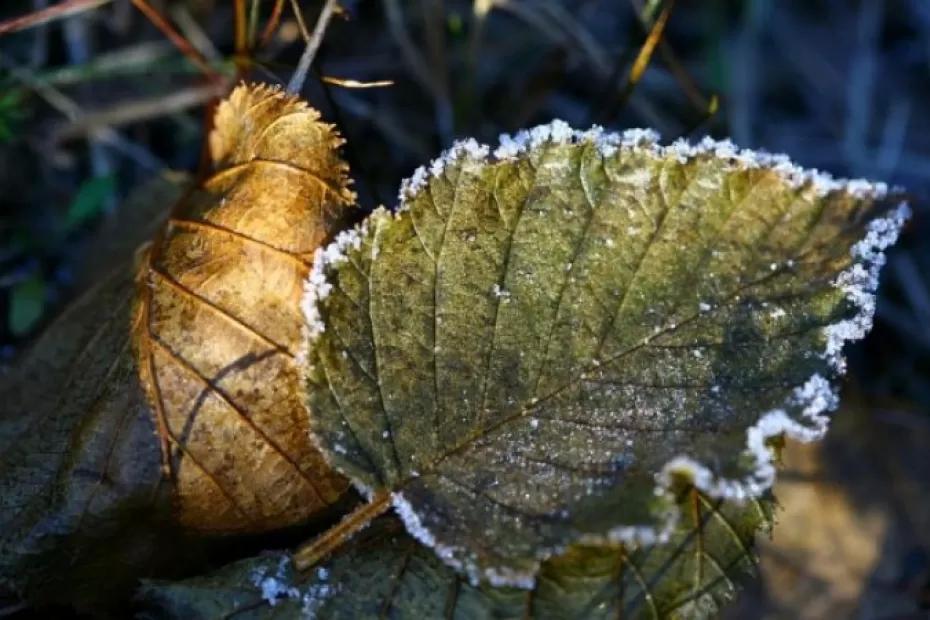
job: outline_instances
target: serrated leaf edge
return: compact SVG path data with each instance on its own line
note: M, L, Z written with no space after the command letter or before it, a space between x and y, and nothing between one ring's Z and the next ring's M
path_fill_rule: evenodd
M401 218L408 209L407 202L425 188L431 178L441 175L446 167L463 158L490 165L497 162L511 160L545 144L593 143L604 158L613 156L620 150L638 150L659 159L672 157L683 163L706 156L729 160L734 170L768 168L779 174L792 189L810 186L818 197L843 191L858 199L884 200L890 194L887 184L860 179L833 178L830 174L796 165L785 155L738 148L730 141L706 137L694 145L682 138L665 147L658 143L659 134L651 129L630 129L620 132L606 132L596 125L585 131L574 130L561 119L512 135L502 134L495 149L469 138L457 142L426 166L422 166L401 183L398 208L393 214L381 206L357 227L341 232L330 245L316 251L302 303L305 319L304 342L298 358L305 373L309 372L307 353L325 329L319 305L327 298L332 288L327 271L348 260L347 252L360 247L372 221ZM754 470L742 480L716 476L708 466L685 454L672 457L656 475L656 495L673 496L672 488L684 480L712 498L742 502L760 497L772 487L776 478L776 468L769 440L780 435L805 443L822 439L829 425L828 413L840 403L836 386L820 374L816 374L794 389L783 408L765 411L746 432L746 451L754 461ZM900 202L896 208L868 223L865 236L851 247L852 265L837 276L833 283L858 310L854 316L821 329L827 345L821 354L835 371L834 380L847 371L842 351L845 344L863 338L872 327L880 271L885 262L884 251L894 244L911 211L906 202ZM541 562L560 553L565 549L549 549L535 560L533 570L527 573L490 568L480 572L457 559L461 550L438 542L400 490L392 493L392 503L410 535L434 550L446 564L466 574L473 584L483 579L495 586L533 587ZM673 508L658 517L656 524L620 524L601 536L585 535L575 542L583 544L626 544L647 546L666 542L679 523L679 511ZM313 440L332 466L338 468L329 457L329 449L314 435ZM359 492L370 498L374 491L352 479ZM788 410L800 410L800 417L811 424L805 425L788 415Z

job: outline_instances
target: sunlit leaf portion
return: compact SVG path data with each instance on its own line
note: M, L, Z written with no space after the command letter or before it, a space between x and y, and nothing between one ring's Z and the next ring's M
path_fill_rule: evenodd
M347 483L330 469L310 441L306 412L300 393L296 356L302 327L300 301L312 253L340 227L355 196L347 188L346 168L337 151L343 140L304 102L270 87L242 85L219 106L210 145L215 170L182 200L148 254L140 274L140 309L135 335L142 381L147 390L161 442L165 469L175 487L181 522L188 527L215 532L258 531L294 524L336 501Z
M486 618L714 618L723 604L733 595L742 577L755 569L752 551L756 530L770 526L770 500L753 501L742 506L716 501L692 491L682 495L684 519L666 544L645 548L616 545L607 547L577 546L543 564L536 586L531 590L474 586L408 535L399 522L389 517L373 524L329 561L305 575L294 572L285 553L241 561L207 576L176 583L146 583L141 599L156 618L301 618L309 611L318 619L392 618L399 619L459 618L463 620Z
M658 146L648 131L607 136L595 131L579 134L557 122L505 141L493 155L472 141L462 143L404 184L400 213L375 212L359 230L345 233L317 256L304 307L310 334L306 379L314 433L332 463L365 491L389 491L410 532L475 580L530 587L539 562L574 541L650 541L661 538L671 503L663 488L681 474L713 498L758 496L771 485L773 472L766 438L785 434L808 441L821 435L836 398L826 379L841 369L841 343L864 334L870 323L881 250L894 241L905 211L882 218L876 204L885 188L860 181L844 182L796 168L781 157L738 151L728 143Z

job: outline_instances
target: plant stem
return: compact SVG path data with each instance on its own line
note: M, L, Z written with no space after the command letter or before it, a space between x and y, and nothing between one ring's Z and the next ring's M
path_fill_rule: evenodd
M319 16L312 34L299 61L298 65L287 87L287 91L292 94L297 94L302 90L304 82L321 43L329 22L337 6L336 0L326 0Z
M297 570L302 571L311 568L347 541L355 534L366 527L376 518L388 510L391 506L391 493L383 492L375 495L370 502L359 507L344 517L339 523L328 530L315 539L299 547L293 554L293 560Z

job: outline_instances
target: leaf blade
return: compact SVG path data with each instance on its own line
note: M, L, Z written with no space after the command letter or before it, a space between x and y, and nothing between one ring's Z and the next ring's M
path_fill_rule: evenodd
M415 618L616 618L713 618L753 567L754 534L771 526L769 498L745 506L715 502L702 520L684 519L667 543L651 547L575 546L544 563L537 584L530 590L472 584L405 533L402 524L389 516L374 523L324 563L304 574L295 572L284 553L243 560L205 576L178 582L147 582L139 593L145 609L162 611L163 617L207 617L298 618L310 607L315 618L326 619L369 617ZM695 579L696 537L704 535L706 552L720 558L713 567L703 556L699 561L707 564L703 578ZM714 515L724 516L734 527L725 529ZM681 496L690 502L690 491ZM719 565L720 573L710 572Z
M657 475L667 487L681 474L716 497L756 495L770 485L773 470L765 439L782 433L808 440L823 433L835 396L824 378L841 370L834 356L816 354L837 344L830 330L848 320L860 328L868 322L868 287L847 287L842 280L853 272L868 272L872 289L880 262L874 255L892 242L905 214L878 217L883 186L837 181L789 166L780 158L736 152L726 142L661 148L635 132L619 137L572 133L555 124L530 132L522 150L503 145L493 161L476 143L462 143L402 188L403 205L395 218L382 211L317 255L304 310L312 333L306 382L317 435L330 460L363 490L391 490L411 533L475 579L529 586L540 560L577 538L653 540L661 531L668 500L653 493ZM868 241L874 227L888 234Z

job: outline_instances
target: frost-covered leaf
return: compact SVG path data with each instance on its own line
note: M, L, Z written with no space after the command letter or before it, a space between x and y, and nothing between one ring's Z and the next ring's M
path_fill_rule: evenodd
M390 517L377 522L342 549L331 560L303 575L294 571L286 555L278 554L239 562L207 576L175 583L148 583L140 594L152 618L302 618L310 610L318 620L384 617L401 619L458 618L700 618L715 617L746 572L755 570L752 550L757 529L768 529L771 501L766 499L740 504L716 501L693 492L683 493L684 518L667 543L645 548L626 546L577 546L544 563L533 590L471 584L405 532L401 523Z
M295 524L337 501L348 483L328 467L310 440L306 411L302 400L295 356L300 344L301 327L300 300L312 253L341 227L355 196L347 189L346 166L337 153L342 140L331 126L320 122L318 112L299 99L270 87L242 85L220 104L210 142L214 171L180 202L147 256L140 273L140 309L134 331L141 375L148 394L161 441L164 465L175 488L180 521L187 527L214 532L254 532Z
M559 122L502 141L494 155L472 141L461 143L403 185L398 215L380 211L318 253L304 304L309 333L306 379L314 433L331 462L366 492L389 491L409 531L475 580L530 587L540 561L574 542L661 540L676 512L665 490L680 474L713 498L756 497L770 487L774 473L767 439L784 434L807 441L821 436L836 398L827 380L842 370L841 344L869 329L882 250L895 240L906 209L882 213L883 185L842 181L796 168L782 157L735 150L730 143L659 146L649 131L575 133Z
M111 604L134 587L138 576L155 573L197 551L170 525L171 504L167 486L161 484L154 421L139 383L130 340L134 272L131 257L132 249L150 235L150 227L123 227L119 244L100 243L119 267L108 266L109 275L96 272L91 285L5 374L0 385L0 589L46 604L69 602L86 609ZM157 222L186 186L186 179L177 175L145 184L121 210L118 220Z

